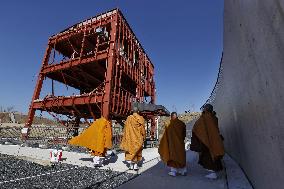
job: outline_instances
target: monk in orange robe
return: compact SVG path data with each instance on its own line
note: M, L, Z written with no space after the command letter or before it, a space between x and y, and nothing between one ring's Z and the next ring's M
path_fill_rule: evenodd
M112 130L111 125L109 121L102 117L102 118L98 119L92 123L92 125L86 129L78 136L74 137L68 141L69 144L79 146L85 147L91 150L91 153L94 157L94 165L97 166L102 166L104 159L107 150L112 148Z
M167 126L166 124L165 130L160 142L159 147L159 153L163 162L165 162L171 169L169 173L170 176L176 176L178 173L184 176L187 174L186 163L185 141L186 133L186 124L177 118L177 114L176 112L172 112L171 114L171 118L170 122Z
M222 138L219 131L218 124L218 119L216 116L216 112L213 111L213 106L210 104L206 104L203 109L202 115L200 117L196 122L193 127L190 149L199 153L199 164L210 172L206 177L210 179L217 179L217 176L216 172L221 171L223 168L221 160L224 155L224 148Z
M128 116L127 120L126 118L123 134L123 137L120 146L121 149L125 151L125 160L129 162L129 169L139 170L138 169L138 162L142 160L142 154L143 144L146 138L145 123L145 121L143 117L138 114L138 109L135 107L132 115Z

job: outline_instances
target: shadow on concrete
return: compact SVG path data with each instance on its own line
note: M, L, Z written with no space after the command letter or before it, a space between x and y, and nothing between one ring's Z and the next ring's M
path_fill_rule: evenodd
M198 165L197 160L198 160L197 155L193 152L187 150L187 165L188 173L186 176L182 176L172 177L168 175L169 168L161 161L157 164L144 172L136 178L120 186L119 188L127 189L136 188L134 189L161 188L165 189L172 188L177 188L181 189L185 188L196 189L227 189L226 178L224 171L220 174L220 178L217 180L210 180L204 177L208 172L200 166Z
M106 159L104 163L104 165L107 165L111 163L116 163L118 158L119 157L115 154L113 154L108 157L106 157Z
M91 161L92 163L93 159L94 158L81 158L78 160L85 161Z
M143 156L142 159L139 163L138 161L138 167L142 167L144 162L145 162L145 158ZM130 165L130 163L129 162L124 160L123 162L128 168Z
M117 161L118 157L116 154L112 154L112 155L105 157L104 165L107 165L111 163L115 163ZM93 157L89 157L87 158L81 158L78 160L84 161L88 161L93 162Z

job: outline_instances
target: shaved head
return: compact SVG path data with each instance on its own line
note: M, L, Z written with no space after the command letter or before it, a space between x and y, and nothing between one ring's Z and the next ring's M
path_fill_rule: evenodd
M212 112L213 112L213 106L210 104L206 104L205 106L204 104L203 111Z
M138 113L138 107L134 106L133 109L133 113Z
M177 112L172 112L171 115L171 119L173 120L177 118Z

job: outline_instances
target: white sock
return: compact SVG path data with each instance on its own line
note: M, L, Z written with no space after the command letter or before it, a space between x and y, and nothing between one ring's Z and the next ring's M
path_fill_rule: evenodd
M100 166L101 165L104 163L105 157L99 157Z
M217 172L212 172L207 175L205 177L209 179L217 179L218 177L216 173Z
M175 177L177 172L177 169L172 167L171 166L170 171L168 174L169 175Z
M215 172L215 171L207 169L206 170L211 173Z
M184 168L180 168L178 169L178 173L182 174L186 174L187 172L187 168L185 166Z
M132 170L133 170L134 166L134 163L130 161L129 162L129 169Z
M99 156L95 156L93 159L94 164L99 164L100 157Z
M171 167L170 171L176 173L178 172L176 168Z
M138 166L137 163L134 163L133 168L134 170L138 170Z

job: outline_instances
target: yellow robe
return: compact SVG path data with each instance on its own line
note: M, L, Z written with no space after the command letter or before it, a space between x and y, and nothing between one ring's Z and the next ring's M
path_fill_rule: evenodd
M186 125L181 120L177 119L173 120L171 120L169 124L165 127L165 130L160 142L158 151L161 157L162 161L166 163L168 166L176 168L184 168L186 165L186 160L185 145L184 141L186 136Z
M106 119L102 117L102 118L98 119L94 122L93 122L91 126L86 129L78 136L74 137L68 141L69 144L88 148L92 150L92 155L101 156L105 156L105 153L107 149L111 149L112 147L112 130L110 122L106 120Z
M120 146L120 148L125 151L125 160L130 161L137 162L142 160L142 152L143 144L145 140L146 136L145 126L145 122L144 118L136 113L132 115L128 116L127 120L126 120L123 133L123 137Z
M222 139L220 136L218 125L218 120L212 113L208 112L204 112L201 116L196 122L193 127L193 132L204 145L209 149L211 156L213 160L218 158L224 156L224 148Z

